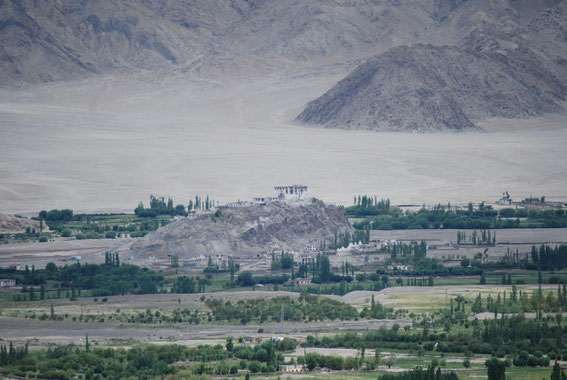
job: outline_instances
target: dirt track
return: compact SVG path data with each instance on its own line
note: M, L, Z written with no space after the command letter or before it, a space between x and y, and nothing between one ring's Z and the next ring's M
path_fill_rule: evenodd
M59 239L59 240L42 243L36 243L12 244L0 245L0 266L7 266L11 264L20 264L22 268L26 265L35 265L36 268L43 268L49 261L54 262L59 266L75 262L69 258L72 256L81 256L81 263L104 263L104 256L102 253L118 245L122 245L129 244L132 239L103 239L81 240L67 240Z
M59 322L0 317L1 339L17 342L31 341L33 345L43 345L47 343L77 343L88 334L91 341L103 344L119 343L123 341L160 342L191 344L202 344L204 340L224 339L229 336L235 337L246 336L255 337L259 336L268 337L279 334L280 324L246 325L200 325L178 324L167 326L137 324L99 323ZM308 324L298 323L286 323L286 332L294 336L304 336L324 330L328 331L377 329L383 326L389 328L396 322L402 326L410 322L403 320L363 320L365 321L312 322ZM259 328L263 329L265 333L258 333Z

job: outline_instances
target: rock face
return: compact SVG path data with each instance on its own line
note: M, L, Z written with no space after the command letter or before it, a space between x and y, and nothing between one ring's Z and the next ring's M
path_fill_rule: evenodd
M526 117L563 110L562 103L567 99L566 52L565 43L567 36L564 26L567 21L565 3L545 12L528 26L506 33L491 27L473 31L460 41L459 46L443 47L419 44L395 47L365 62L322 96L310 102L296 120L301 122L322 125L333 128L378 130L387 131L429 131L446 130L461 131L475 128L475 122L488 117Z
M182 219L167 225L139 240L131 246L130 252L134 258L138 259L151 256L165 258L169 255L177 255L181 260L202 255L209 256L218 254L248 256L269 252L271 248L278 247L288 251L302 251L308 245L319 246L321 239L327 238L329 243L333 239L335 232L353 231L351 226L342 210L333 205L325 205L322 201L314 199L310 201L291 203L279 201L261 205L233 208L224 207L218 208L223 215L216 217L211 214L203 215L195 219Z
M79 78L98 73L133 70L165 71L178 70L204 76L219 72L232 76L242 71L278 70L304 64L341 62L355 58L369 57L392 47L409 42L440 44L454 44L471 31L491 24L506 30L524 25L540 12L556 4L560 0L426 0L191 0L132 0L128 1L92 0L25 1L17 0L1 0L0 5L0 82L5 85L55 81Z
M40 222L35 220L13 216L3 215L5 214L0 214L0 233L8 233L12 234L17 233L22 233L26 232L26 228L29 227L38 231L40 230ZM43 227L44 232L50 230L44 222Z
M187 2L178 0L164 1L135 0L126 2L105 0L99 1L79 1L73 0L26 2L15 0L2 0L0 6L0 79L6 84L34 83L81 78L89 74L137 69L148 70L169 69L198 60L215 47L214 33L223 29L240 17L237 4L243 1L199 0Z

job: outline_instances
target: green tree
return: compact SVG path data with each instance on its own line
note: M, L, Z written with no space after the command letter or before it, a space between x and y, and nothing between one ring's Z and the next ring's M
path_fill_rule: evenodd
M177 255L173 255L171 258L171 266L172 268L176 268L179 267L179 259Z
M550 380L561 380L561 376L562 372L557 360L556 360L554 365L553 368Z
M228 352L232 352L234 347L233 340L233 338L232 337L228 337L226 340L226 349Z
M492 358L487 360L486 360L485 364L488 369L488 380L506 380L505 371L506 373L506 362L500 360L496 358Z
M237 278L237 284L241 286L251 286L255 284L252 273L249 271L245 271L241 273L240 273L238 277Z

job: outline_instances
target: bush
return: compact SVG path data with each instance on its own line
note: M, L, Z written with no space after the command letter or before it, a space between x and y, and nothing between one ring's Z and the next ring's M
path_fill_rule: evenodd
M66 228L61 231L61 236L66 237L70 237L72 234L71 230L67 228Z
M249 371L253 373L257 373L261 371L262 366L260 362L258 361L253 361L249 363L248 366Z
M39 238L39 242L42 243L47 242L48 240L47 236L42 236Z

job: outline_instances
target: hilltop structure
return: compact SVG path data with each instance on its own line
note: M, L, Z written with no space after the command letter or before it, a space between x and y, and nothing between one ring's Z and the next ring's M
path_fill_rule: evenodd
M277 198L281 200L303 200L307 197L308 191L308 187L304 185L290 185L288 186L275 186L274 188L277 194Z

